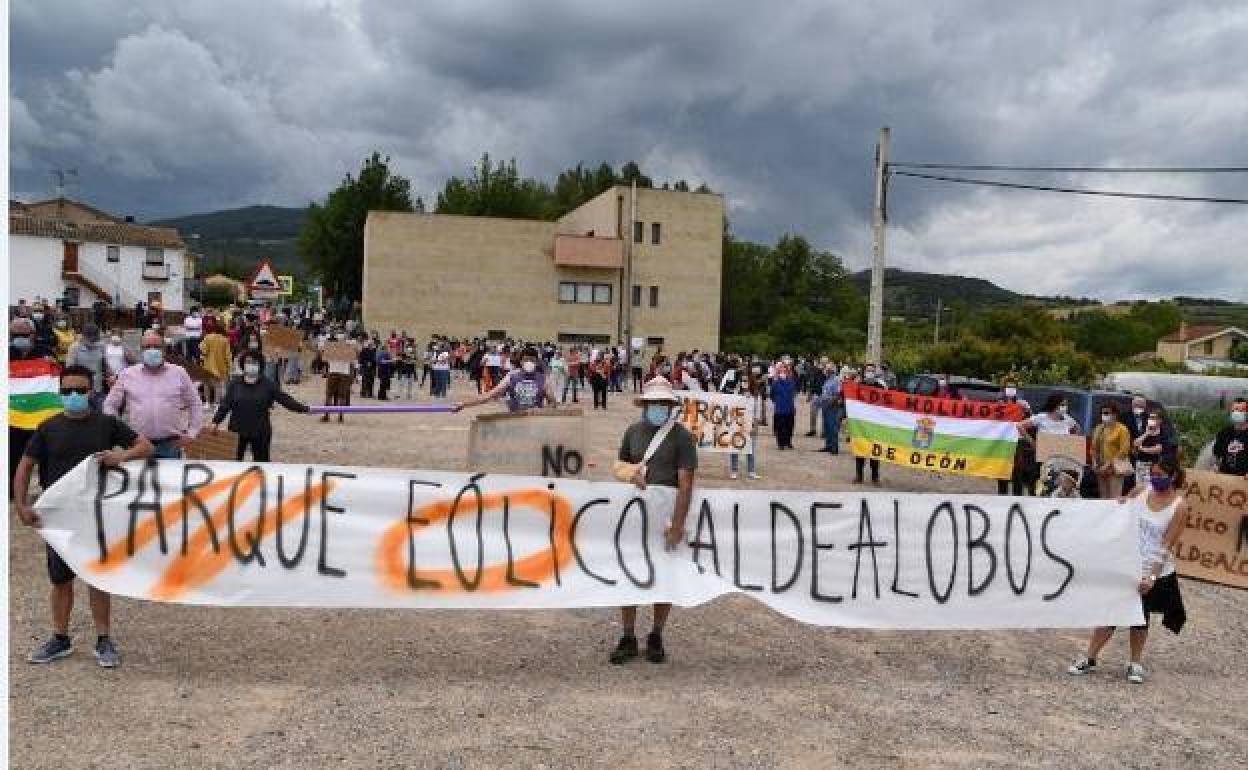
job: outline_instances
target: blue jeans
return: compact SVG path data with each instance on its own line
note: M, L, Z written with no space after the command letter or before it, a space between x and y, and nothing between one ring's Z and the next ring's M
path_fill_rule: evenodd
M751 474L755 473L756 465L756 458L754 453L750 452L746 456L747 473ZM740 453L734 453L730 455L730 469L732 473L737 473L739 469L739 459Z
M831 453L839 453L839 431L841 420L841 408L834 406L826 406L822 409L823 417L825 447Z
M152 457L158 459L182 459L182 450L177 444L175 440L165 440L167 441L153 442L154 448Z

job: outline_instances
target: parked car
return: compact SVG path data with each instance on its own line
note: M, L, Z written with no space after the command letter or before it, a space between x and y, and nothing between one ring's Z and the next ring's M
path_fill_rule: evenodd
M999 399L1002 390L1001 386L991 382L974 378L959 376L948 376L948 382L949 386L957 396L970 400L983 401L995 401ZM907 392L920 395L931 396L938 392L940 375L924 373L912 376L907 380L903 389Z

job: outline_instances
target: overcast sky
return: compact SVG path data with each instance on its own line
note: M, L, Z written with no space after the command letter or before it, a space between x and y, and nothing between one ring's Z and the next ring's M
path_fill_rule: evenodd
M319 198L376 147L430 201L448 174L462 174L482 152L519 161L522 173L549 178L565 166L636 160L656 180L684 178L724 193L734 232L760 241L797 231L859 268L868 264L873 148L880 125L892 126L894 160L960 163L1194 165L1248 165L1248 3L1158 0L1123 2L747 2L668 0L645 2L285 0L11 0L11 190L19 199L51 195L50 168L77 167L81 179L75 195L108 210L147 219L262 203L298 206ZM966 187L896 177L891 185L889 264L912 269L979 276L1024 293L1084 295L1110 299L1186 294L1248 301L1248 206L1134 201ZM1248 198L1248 174L1219 177L1040 175L1026 181Z

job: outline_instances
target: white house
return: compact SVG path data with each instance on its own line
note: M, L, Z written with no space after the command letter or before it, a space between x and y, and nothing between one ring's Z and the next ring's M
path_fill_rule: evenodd
M186 246L176 229L144 226L108 214L88 205L62 198L28 204L10 201L9 232L10 305L40 297L49 301L64 298L69 307L89 307L99 300L122 307L132 307L138 302L159 302L165 311L185 311L186 303L185 280L193 277L193 265L188 262Z

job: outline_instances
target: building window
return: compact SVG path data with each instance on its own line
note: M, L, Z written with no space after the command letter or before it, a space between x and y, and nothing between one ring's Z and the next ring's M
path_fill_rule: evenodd
M107 261L110 263L116 263L120 261L120 245L107 245Z
M647 337L647 345L652 346L663 346L665 341L664 337L656 336Z
M506 339L506 330L487 330L487 339L491 341L501 341Z
M559 302L564 303L587 304L612 304L612 286L608 284L578 283L571 282L559 282Z
M1204 355L1212 355L1214 352L1214 341L1210 340L1203 343L1203 351Z
M146 264L151 265L164 265L164 251L160 248L152 248L150 247L146 249Z
M635 221L633 224L633 239L635 243L643 243L644 227L644 223L640 221Z
M661 235L661 227L659 222L655 222L651 224L651 242L656 245L660 243Z
M653 308L658 306L659 298L659 286L649 286L649 306Z
M632 297L631 301L633 307L640 307L642 299L642 287L639 285L632 285Z

